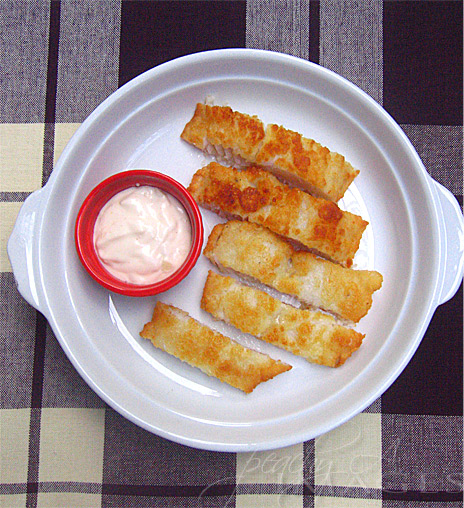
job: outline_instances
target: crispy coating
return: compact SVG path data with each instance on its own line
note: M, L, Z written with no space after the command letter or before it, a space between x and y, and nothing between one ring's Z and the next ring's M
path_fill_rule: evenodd
M190 317L185 311L158 301L155 307L152 320L144 326L140 334L144 338L150 340L154 346L201 370L209 376L213 376L226 383L247 393L251 393L257 385L271 379L277 375L291 369L291 366L259 352L246 348L229 338L209 328Z
M196 172L188 189L198 203L205 208L218 212L229 218L237 218L265 226L276 233L293 241L298 245L311 250L324 257L348 267L352 265L354 255L358 249L363 232L368 223L358 216L342 210L333 202L314 197L295 188L290 188L265 171L255 168L249 168L241 171L213 162Z
M317 311L297 309L278 300L263 291L243 285L231 277L222 276L210 271L205 285L201 303L201 307L216 318L233 325L245 333L249 333L267 342L304 358L309 362L332 367L339 367L361 346L364 336L352 329L340 325L333 317Z
M342 198L346 190L359 172L348 163L343 156L330 150L313 140L305 138L300 134L278 125L273 124L267 126L264 140L257 154L256 163L292 184L314 195L335 201Z
M335 201L342 198L346 190L359 172L348 163L343 156L300 134L275 124L264 126L263 122L256 117L234 111L230 107L212 106L199 103L196 107L193 117L186 125L180 137L200 149L218 157L219 162L225 161L243 166L258 165L274 174L278 178L288 184L299 188L316 196Z
M357 322L371 309L373 293L382 287L383 277L378 271L348 269L304 251L297 251L287 242L267 229L251 223L236 221L231 221L225 224L218 224L213 228L203 253L221 270L236 272L285 294L294 296L306 306L320 308L346 320Z
M233 155L237 155L248 161L254 160L264 137L264 125L257 117L235 112L231 108L205 105L198 102L193 118L186 125L180 137L203 151L210 145L232 151Z

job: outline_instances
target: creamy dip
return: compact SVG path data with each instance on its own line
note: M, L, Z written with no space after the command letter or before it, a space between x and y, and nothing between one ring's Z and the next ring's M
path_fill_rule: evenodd
M192 240L191 225L186 211L176 198L156 188L149 186L135 186L120 192L111 198L100 211L94 227L94 244L99 258L106 270L122 281L138 285L150 284L163 280L173 273L182 265L190 249Z

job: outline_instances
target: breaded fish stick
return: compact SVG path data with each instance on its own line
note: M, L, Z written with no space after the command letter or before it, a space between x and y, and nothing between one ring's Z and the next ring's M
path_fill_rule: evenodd
M342 198L346 190L359 172L348 163L343 156L330 150L313 140L304 137L300 134L275 124L264 126L263 122L256 117L233 111L230 107L212 106L198 103L192 119L185 125L181 138L208 153L215 156L219 162L225 162L238 167L244 167L248 165L259 165L272 173L279 179L292 186L297 187L316 196L335 201Z
M304 358L309 362L332 367L340 367L360 346L364 336L352 329L340 325L333 317L317 311L297 309L285 304L262 291L247 286L230 277L225 277L210 271L205 285L201 303L202 308L216 318L231 324L245 333L249 333L267 342Z
M346 161L344 156L332 151L313 140L305 138L300 134L273 123L267 126L264 140L257 154L256 163L272 173L278 178L315 196L331 200L336 202L342 198L346 190L359 173L351 164Z
M228 218L238 218L267 227L275 233L288 238L299 246L312 250L319 255L348 267L352 265L354 255L358 249L363 232L368 223L358 216L342 210L333 202L314 197L295 188L290 188L265 171L255 168L249 168L242 171L213 162L196 172L188 188L194 198L201 206L221 214Z
M238 221L231 221L225 224L218 224L213 228L203 253L222 271L232 271L243 275L248 279L259 282L282 293L294 296L305 305L320 308L346 320L357 322L366 315L372 304L372 294L382 286L383 276L377 271L348 269L317 257L311 253L302 251L295 251L290 244L267 229L250 223Z
M198 103L193 117L186 125L181 134L181 138L203 151L215 156L221 161L226 161L233 165L242 167L255 162L258 150L262 143L265 135L264 125L257 117L232 111L229 107L210 106Z
M149 339L154 346L201 370L209 376L213 376L226 383L247 393L251 393L257 385L291 369L291 366L259 352L246 348L229 338L209 328L190 317L185 311L158 301L155 307L152 320L146 324L140 334L144 338Z

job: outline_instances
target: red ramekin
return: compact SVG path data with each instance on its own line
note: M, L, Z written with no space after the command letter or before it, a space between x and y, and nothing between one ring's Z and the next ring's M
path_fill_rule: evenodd
M164 174L150 170L129 170L114 175L104 180L91 191L84 201L78 213L75 228L75 241L78 255L85 269L97 282L110 291L129 296L138 297L155 295L168 290L185 278L195 265L201 252L204 232L201 214L197 204L187 189L174 179ZM170 194L180 202L187 213L190 220L192 232L192 244L189 252L182 266L170 276L156 283L145 285L136 285L119 280L107 271L100 261L94 246L93 234L95 222L102 207L116 194L128 188L141 185L155 187Z

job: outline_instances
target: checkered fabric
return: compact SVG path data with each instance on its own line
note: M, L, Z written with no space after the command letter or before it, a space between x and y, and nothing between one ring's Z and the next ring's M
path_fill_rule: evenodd
M448 508L462 506L462 435L463 371L462 286L453 300L439 307L414 358L391 388L369 408L340 427L313 440L284 449L255 453L215 453L183 447L140 429L107 406L85 384L68 361L43 316L28 305L18 293L6 252L6 243L21 205L27 196L45 184L63 147L86 116L118 87L149 68L178 56L214 48L241 47L268 49L302 57L333 70L360 86L386 109L407 133L432 176L452 191L462 205L462 56L463 9L461 1L301 0L185 1L65 0L57 1L1 0L0 5L0 349L0 506L5 507L270 507L363 508L369 507Z

